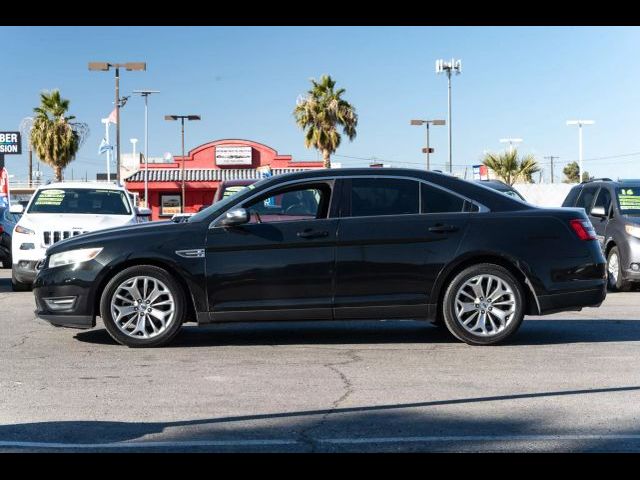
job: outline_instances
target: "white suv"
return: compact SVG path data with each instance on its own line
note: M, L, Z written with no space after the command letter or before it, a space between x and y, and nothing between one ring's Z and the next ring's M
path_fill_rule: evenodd
M29 290L36 275L36 266L40 260L44 259L47 248L56 242L88 232L147 221L150 213L147 209L139 209L133 206L131 194L123 187L111 183L89 182L79 183L53 183L37 188L12 234L12 286L14 291L22 291ZM21 204L10 207L12 212L19 213L23 210Z

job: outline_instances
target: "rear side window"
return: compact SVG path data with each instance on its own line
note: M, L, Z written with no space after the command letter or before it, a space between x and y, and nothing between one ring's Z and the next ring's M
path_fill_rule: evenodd
M587 212L589 212L593 203L594 199L597 189L597 187L585 187L582 191L577 200L576 207L583 208Z
M573 187L569 192L562 205L562 207L573 207L579 194L582 188L578 187Z
M430 186L425 184L421 184L421 213L438 213L461 212L465 210L465 200L462 198L438 188Z
M605 212L608 213L611 203L612 198L610 193L608 189L604 187L602 187L599 192L595 202L594 207L603 207Z
M419 199L420 195L419 185L417 181L402 179L376 178L353 178L351 182L351 216L355 217L364 216L373 216L415 214L419 213L420 203Z

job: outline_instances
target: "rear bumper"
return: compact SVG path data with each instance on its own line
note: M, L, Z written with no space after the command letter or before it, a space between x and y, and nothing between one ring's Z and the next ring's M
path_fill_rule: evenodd
M578 311L585 307L597 307L603 302L606 297L606 283L603 282L602 287L585 290L566 292L554 294L537 296L542 316L543 315L564 311Z

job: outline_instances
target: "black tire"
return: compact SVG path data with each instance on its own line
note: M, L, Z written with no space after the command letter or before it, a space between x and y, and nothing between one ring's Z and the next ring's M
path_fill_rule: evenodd
M119 343L131 347L159 347L167 344L172 341L179 331L183 322L186 311L186 304L185 293L179 283L171 277L167 271L159 267L147 265L141 265L127 268L113 277L103 291L100 303L100 311L103 322L110 336ZM135 338L122 332L116 324L111 313L111 301L118 288L124 282L137 276L143 276L158 280L165 284L174 299L174 315L173 319L166 329L156 336L151 338Z
M452 335L458 339L470 345L493 345L504 341L518 330L524 317L524 296L521 283L514 275L505 268L495 264L483 263L468 267L456 275L450 283L443 297L443 313L445 325ZM514 313L503 330L489 336L477 335L465 329L458 319L455 310L456 297L460 288L469 280L479 275L491 275L500 279L510 288L513 293L515 304Z
M18 281L15 276L14 272L12 270L12 291L17 292L23 292L30 291L32 290L32 286L30 283L26 283Z
M607 285L609 290L613 292L619 291L622 292L626 292L631 290L631 282L625 281L622 277L622 271L621 266L623 262L622 261L619 250L617 246L613 246L610 250L607 256ZM610 275L609 270L609 265L611 260L615 255L618 260L618 267L617 272L616 279Z

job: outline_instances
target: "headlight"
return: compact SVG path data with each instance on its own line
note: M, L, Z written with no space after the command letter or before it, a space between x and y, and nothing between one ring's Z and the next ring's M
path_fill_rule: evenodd
M23 234L32 235L36 234L34 233L36 232L32 230L18 225L15 228L15 232Z
M102 248L88 248L86 249L82 249L72 250L51 255L49 259L48 266L49 268L80 263L94 259L102 250Z
M636 225L626 224L625 227L626 232L630 235L637 238L640 238L640 226Z

